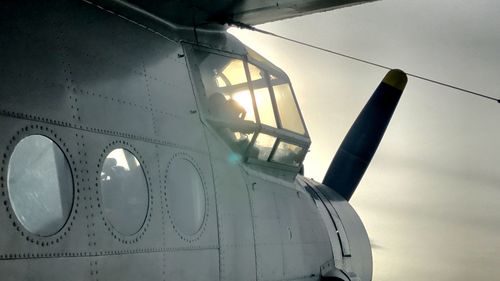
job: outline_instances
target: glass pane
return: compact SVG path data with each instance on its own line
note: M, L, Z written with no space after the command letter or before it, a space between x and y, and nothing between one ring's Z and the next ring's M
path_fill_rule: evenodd
M58 232L64 225L70 213L73 201L73 183L71 169L62 151L51 139L41 135L32 135L21 140L16 146L10 158L8 169L8 186L9 198L14 212L21 224L30 232L42 236L49 236Z
M216 117L230 121L239 119L256 122L252 99L247 81L246 73L244 68L244 64L242 60L204 52L200 51L196 51L200 73L204 86L207 99L207 109L210 114Z
M257 138L253 146L254 151L251 151L249 156L256 156L258 159L266 161L268 160L272 149L275 143L276 139L276 137L261 133L257 136Z
M249 70L255 97L257 108L259 115L261 123L274 127L278 127L276 121L273 108L270 94L269 89L267 82L265 78L266 75L264 71L257 67L249 63Z
M148 209L148 192L147 183L144 172L139 162L135 156L127 150L119 148L109 153L104 162L101 173L101 190L103 206L105 215L109 222L116 230L125 235L131 235L137 233L141 228L145 220Z
M255 81L263 79L265 77L265 73L259 68L251 64L248 64L250 76L252 81Z
M296 145L291 144L284 142L280 142L272 158L272 161L281 163L294 166L300 166L302 159L303 154L304 156L304 148Z
M245 134L247 133L238 132L234 132L235 139L237 144L241 151L244 151L250 143L250 142L252 139L254 134L253 133Z
M201 178L197 170L191 162L185 159L177 159L169 166L166 183L168 207L173 218L176 229L184 234L193 235L199 231L203 223L205 215L205 198L204 189Z
M225 80L220 77L221 76L216 76L215 79L216 79L216 83L217 87L225 87L230 85L226 84Z
M305 134L305 129L298 109L296 104L289 84L287 83L285 84L281 84L273 87L274 92L279 113L281 121L283 128L300 134Z
M253 50L247 47L246 48L247 52L247 56L249 60L249 61L257 63L264 69L268 72L276 72L280 73L282 71L265 58Z
M254 110L253 103L251 95L250 90L246 90L244 91L236 92L230 97L228 97L228 101L226 104L224 112L232 110L234 113L234 108L238 108L238 110L244 114L239 116L241 119L255 122L256 120Z
M255 122L255 116L253 108L252 98L249 89L244 91L238 92L231 96L218 93L214 93L209 97L208 102L208 110L211 115L228 121L239 120L246 120Z
M229 62L222 71L218 73L218 76L229 81L228 85L236 85L247 82L243 61L236 59L230 59Z
M266 86L266 88L254 89L254 93L257 105L257 109L259 113L260 121L262 123L276 128L277 126L269 90Z

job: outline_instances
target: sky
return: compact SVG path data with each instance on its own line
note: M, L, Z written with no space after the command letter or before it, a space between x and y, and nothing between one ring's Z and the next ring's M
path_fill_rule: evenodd
M374 280L495 280L500 280L500 104L410 77L406 89L378 150L351 201L364 223L371 240L374 259ZM257 27L285 36L423 76L500 98L500 2L493 0L466 1L462 0L384 0L376 2L262 25ZM305 162L305 175L321 181L331 160L355 118L385 74L385 70L246 30L230 29L231 33L284 70L290 77L313 142Z

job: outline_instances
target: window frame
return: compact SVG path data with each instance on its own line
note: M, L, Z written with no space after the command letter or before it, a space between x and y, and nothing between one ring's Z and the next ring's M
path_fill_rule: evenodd
M196 99L198 103L203 105L200 111L203 119L213 126L218 127L224 127L243 131L246 130L254 132L252 138L244 151L240 152L243 156L243 160L248 163L272 167L296 172L301 169L303 161L309 149L311 142L308 131L293 88L288 75L280 69L273 65L262 57L258 58L253 58L250 54L255 53L252 49L245 54L239 54L189 43L183 41L183 46L187 56L188 66L196 93ZM195 52L204 52L232 59L242 60L244 66L246 81L251 97L255 118L255 123L244 119L240 122L234 122L221 120L211 117L207 110L207 92L198 63ZM277 103L273 87L285 83L288 85L301 122L304 129L304 134L292 131L283 127L281 117ZM249 63L263 71L265 75L264 80L269 93L277 128L265 124L261 123L260 113L258 108L254 91L254 83L250 74ZM303 152L299 156L300 162L299 166L291 165L272 160L280 142L289 143L303 148ZM266 161L250 156L250 151L254 146L258 136L261 133L267 134L276 137L270 154ZM284 81L284 83L272 83L271 75L278 77L279 81Z

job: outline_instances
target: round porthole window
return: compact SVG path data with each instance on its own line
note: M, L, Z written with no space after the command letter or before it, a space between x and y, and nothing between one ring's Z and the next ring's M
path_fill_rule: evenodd
M10 158L8 168L8 192L13 211L20 222L29 232L41 236L49 236L58 232L65 224L69 216L73 202L73 182L71 170L67 160L60 148L50 139L41 135L32 135L22 139L15 147Z
M166 185L168 205L172 216L174 225L182 234L192 235L196 234L200 229L203 223L205 215L205 194L203 184L199 172L191 162L182 158L176 158L171 164L168 171Z
M146 177L139 161L132 153L127 150L119 148L112 151L108 154L103 164L100 178L102 199L103 207L105 216L110 224L120 233L126 235L132 235L138 232L144 223L148 210L148 191Z

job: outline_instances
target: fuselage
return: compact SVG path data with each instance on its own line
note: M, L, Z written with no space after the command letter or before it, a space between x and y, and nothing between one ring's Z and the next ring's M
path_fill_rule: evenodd
M275 76L289 86L288 77L278 68L255 54L222 28L205 27L201 29L165 24L117 6L104 7L85 1L53 1L46 3L16 1L3 5L1 28L0 141L2 206L0 213L0 271L4 280L317 280L329 274L343 280L371 280L371 254L368 238L361 222L349 204L332 190L297 173L310 143L306 128L285 130L285 119L272 126L243 122L241 130L258 130L301 149L292 161L284 158L259 161L263 147L251 161L256 136L241 152L227 140L224 132L235 133L235 128L224 131L210 113L203 98L208 88L200 73L201 60L196 52L219 55L243 62L248 75L250 64L260 67L272 81ZM280 148L277 139L270 154Z

